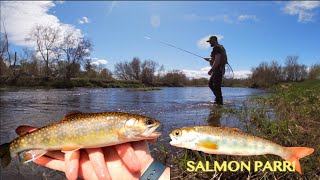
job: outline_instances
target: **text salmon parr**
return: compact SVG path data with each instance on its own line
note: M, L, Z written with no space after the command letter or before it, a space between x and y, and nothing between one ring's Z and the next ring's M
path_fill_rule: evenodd
M210 154L242 155L246 156L255 155L272 154L277 155L290 162L295 162L295 169L301 174L301 169L299 159L306 156L311 154L314 150L313 148L299 147L285 147L268 140L247 134L236 128L219 127L207 126L197 126L193 127L186 127L174 130L170 134L172 141L169 143L174 146L195 150L201 151Z
M20 162L29 162L43 155L48 151L51 150L72 151L83 148L92 148L115 145L127 142L143 140L144 139L152 139L160 136L162 134L153 131L161 124L156 120L145 116L121 112L104 112L102 113L75 113L65 116L63 120L38 129L32 132L24 134L20 136L11 142L0 146L0 156L2 160L2 166L5 167L10 163L12 157L19 155Z

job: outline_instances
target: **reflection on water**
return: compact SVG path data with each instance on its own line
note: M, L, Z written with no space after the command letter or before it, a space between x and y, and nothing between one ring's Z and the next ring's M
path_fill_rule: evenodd
M206 87L190 87L182 88L163 88L159 91L149 91L145 92L131 91L127 89L109 89L95 88L89 89L85 88L38 90L11 90L1 92L1 108L0 112L1 118L0 141L1 144L12 140L17 137L14 131L17 126L22 125L28 125L40 127L61 119L69 112L75 111L90 112L113 111L122 111L145 115L156 118L162 123L160 130L164 134L158 141L168 144L170 138L168 134L172 129L185 126L204 125L238 127L242 125L235 119L225 117L217 110L217 106L212 104L214 97L211 91ZM226 106L240 106L247 97L266 93L261 90L245 88L222 88ZM23 172L24 176L31 178L34 175L38 175L41 168L38 166L34 173L30 172L30 168L26 168L13 162L6 171L1 168L1 177L8 177L9 173L11 178L12 173Z
M211 126L219 127L220 125L220 121L222 114L221 110L220 112L218 108L221 108L221 106L216 106L216 108L215 109L211 109L208 117L207 124Z

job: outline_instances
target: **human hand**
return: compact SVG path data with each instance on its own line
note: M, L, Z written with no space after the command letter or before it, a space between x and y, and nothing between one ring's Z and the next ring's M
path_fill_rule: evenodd
M211 68L208 72L208 75L211 75L213 71Z
M120 174L122 179L138 179L141 175L153 161L146 141L139 141L137 142L127 143L100 148L83 149L71 152L63 153L60 151L49 151L46 155L34 160L35 163L53 169L65 172L67 179L75 179L79 176L85 179L111 179L111 177L119 177ZM32 132L38 128L27 126L21 126L16 129L17 134L20 134L24 132ZM150 141L155 141L155 139Z

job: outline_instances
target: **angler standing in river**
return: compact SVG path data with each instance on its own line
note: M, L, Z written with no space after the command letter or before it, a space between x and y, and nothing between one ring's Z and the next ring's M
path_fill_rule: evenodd
M208 74L211 75L209 82L209 88L211 89L215 96L215 100L214 104L223 105L223 98L221 89L222 79L223 76L225 72L225 66L227 63L227 55L224 47L218 43L218 40L216 36L211 36L208 41L213 49L211 53L211 58L205 58L206 60L210 62L211 69L209 70Z

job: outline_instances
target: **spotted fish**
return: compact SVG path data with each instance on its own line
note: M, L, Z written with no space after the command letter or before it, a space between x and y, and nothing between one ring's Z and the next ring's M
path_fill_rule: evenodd
M20 162L29 162L43 155L48 151L53 150L60 150L64 152L77 150L83 148L92 148L115 145L127 142L143 140L144 139L154 139L162 134L154 131L160 124L157 120L140 115L121 112L84 113L73 113L66 116L59 122L53 123L29 133L21 135L9 143L2 144L0 147L0 154L2 166L5 167L10 163L12 157L14 157L18 155Z
M169 143L174 146L179 147L195 150L201 151L210 154L216 154L239 155L246 156L255 155L272 154L277 155L288 161L295 163L295 168L301 175L302 173L299 161L300 158L310 155L314 150L313 148L301 147L285 147L275 143L269 140L247 134L236 128L219 127L207 126L197 126L193 127L186 127L178 129L173 130L170 134L172 141Z

